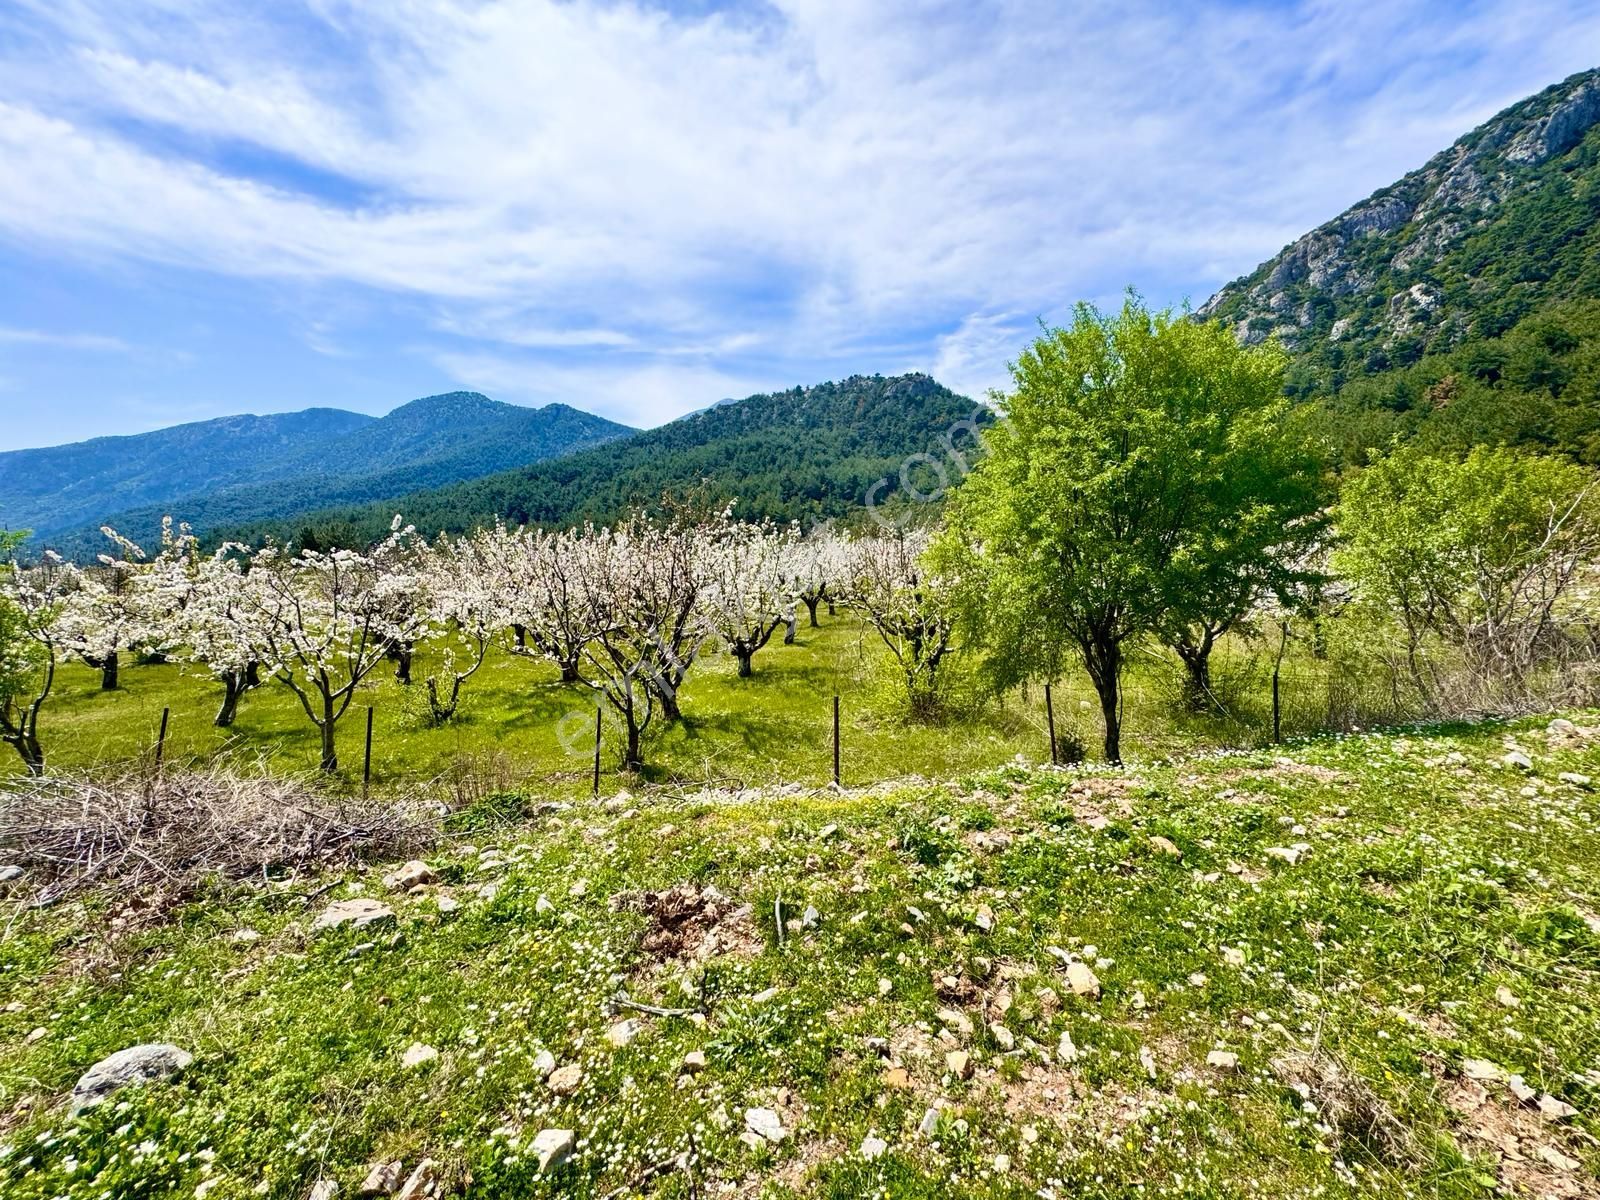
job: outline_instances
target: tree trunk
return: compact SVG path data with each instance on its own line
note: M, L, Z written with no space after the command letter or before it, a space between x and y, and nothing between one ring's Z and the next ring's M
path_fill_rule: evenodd
M1084 646L1085 665L1100 701L1104 726L1104 756L1108 762L1120 765L1120 674L1122 659L1120 642L1102 640Z
M442 725L453 718L459 706L459 694L462 682L461 677L457 676L453 679L448 702L441 702L437 681L433 676L426 681L431 717L435 725Z
M409 686L412 682L411 670L412 666L413 650L409 647L394 647L389 651L388 656L396 664L395 678L402 686Z
M575 655L568 659L561 661L561 684L573 684L582 681L579 670L580 662L579 657Z
M247 686L247 676L240 672L227 672L222 678L224 686L224 698L214 723L217 727L228 728L234 723L240 699Z
M817 612L818 606L821 600L821 596L813 598L809 597L803 598L809 612L809 623L811 627L818 628L819 624L817 616Z
M784 641L785 646L794 644L797 636L797 614L791 612L787 619Z
M1209 663L1210 645L1180 645L1174 646L1185 668L1185 679L1183 691L1183 702L1188 711L1199 713L1212 708L1219 708L1212 691Z
M525 649L527 645L527 631L525 626L521 624L513 624L511 627L514 637L517 649Z
M627 742L623 764L624 770L639 771L643 766L641 747L641 732L631 706L624 710L627 736Z
M675 693L670 693L663 687L657 691L657 698L660 704L663 719L669 722L678 722L682 720L682 712Z
M328 699L324 706L324 718L320 723L322 751L320 767L323 772L330 773L337 771L338 765L335 737L336 720L332 700Z
M753 650L742 649L736 646L733 648L738 663L737 674L739 678L749 678L752 674L752 666Z
M245 687L248 689L260 686L260 666L258 662L251 661L247 666L245 672Z
M27 773L31 776L43 776L45 763L44 755L37 736L31 733L20 733L6 736L5 740L16 748L25 765Z
M119 685L119 653L114 650L99 662L101 673L101 690L107 691L116 690Z
M1104 727L1104 755L1107 761L1120 766L1120 688L1114 681L1109 688L1096 687L1100 697Z

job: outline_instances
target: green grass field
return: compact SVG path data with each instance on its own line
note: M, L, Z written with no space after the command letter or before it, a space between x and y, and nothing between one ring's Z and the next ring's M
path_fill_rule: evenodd
M895 686L892 661L872 631L843 613L813 630L802 624L794 646L775 640L756 656L754 676L740 680L730 654L707 654L691 670L683 701L684 722L671 727L657 718L646 738L647 781L682 786L826 782L831 776L831 698L841 694L844 782L865 783L916 775L934 779L1023 759L1048 761L1048 740L1042 688L1014 692L1000 699L969 700L970 681L956 680L951 718L931 724L908 721ZM385 663L364 684L338 735L344 787L360 781L366 705L375 707L373 785L392 793L436 781L530 789L556 796L588 794L592 760L594 698L582 685L561 686L555 667L497 651L466 686L458 719L437 729L428 723L423 685L429 658L426 648L417 657L412 688L400 687ZM164 706L172 709L165 758L170 765L234 755L291 773L316 768L318 735L290 691L273 682L246 695L233 728L221 731L212 724L222 691L207 676L177 665L124 665L118 691L100 692L97 673L75 662L64 667L42 722L42 738L52 770L80 771L127 764L152 755ZM1267 737L1265 667L1243 647L1219 652L1218 678L1248 673L1251 723L1209 717L1175 722L1168 699L1175 688L1170 666L1139 665L1129 676L1124 753L1146 758L1214 745L1257 745ZM1077 728L1092 754L1098 751L1099 717L1087 680L1073 675L1055 685L1058 732ZM607 728L603 771L616 774L621 731ZM1291 709L1288 732L1304 732L1305 714ZM0 772L21 771L15 757L0 759ZM1316 664L1298 663L1301 680Z
M0 943L0 1192L10 1200L177 1198L303 1200L321 1180L353 1196L372 1163L436 1161L442 1185L474 1197L1095 1198L1596 1196L1600 1186L1600 800L1582 775L1600 775L1600 733L1560 740L1533 722L1312 740L1286 751L1222 754L1114 770L956 769L948 782L857 791L682 797L670 790L549 812L440 843L425 855L439 879L406 895L385 890L381 871L216 885L166 913L112 887L40 910L11 903ZM76 1119L63 1106L77 1075L108 1052L153 1039L176 1042L196 1058L174 1081L127 1089ZM376 931L312 933L310 920L334 898L384 898L396 920ZM750 763L769 751L716 724L731 683L705 672L706 725ZM898 756L937 769L974 748L944 734ZM572 1130L572 1159L541 1172L532 1145L541 1130ZM146 720L160 696L135 672L121 710ZM1077 993L1065 959L1088 965L1101 991ZM685 1015L649 1015L612 1006L621 993ZM552 1062L580 1076L562 1095L544 1080ZM769 1109L782 1137L740 1136L764 1120ZM679 886L678 910L638 893ZM438 1052L414 1068L401 1063L413 1043ZM1527 752L1527 769L1506 763L1508 745ZM1021 733L981 750L1003 758Z

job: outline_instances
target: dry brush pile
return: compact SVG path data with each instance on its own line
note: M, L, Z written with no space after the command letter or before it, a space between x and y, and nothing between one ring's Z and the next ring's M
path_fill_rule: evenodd
M438 825L425 808L333 797L300 778L238 772L219 766L161 774L130 772L110 778L63 776L30 779L0 794L0 860L22 869L18 880L33 906L43 906L93 887L109 887L170 903L192 895L210 882L267 879L341 869L367 859L402 857L432 843Z

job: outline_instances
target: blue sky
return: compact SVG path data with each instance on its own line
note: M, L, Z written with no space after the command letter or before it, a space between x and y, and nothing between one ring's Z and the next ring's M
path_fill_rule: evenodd
M1130 3L783 0L770 4L484 0L0 0L0 449L49 444L233 413L334 405L378 414L419 395L467 387L523 405L561 400L635 425L653 425L718 399L862 372L920 369L972 394L1005 381L1005 365L1035 328L1081 298L1111 303L1130 284L1158 303L1195 302L1511 102L1598 60L1600 3L1494 0L1477 3Z

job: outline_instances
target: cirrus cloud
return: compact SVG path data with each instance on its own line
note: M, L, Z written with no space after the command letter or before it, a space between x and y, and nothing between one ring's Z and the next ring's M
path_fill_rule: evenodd
M1578 68L1600 34L1596 4L1522 0L1348 6L1326 1L1077 7L1032 0L963 4L916 0L796 0L712 10L609 0L322 0L248 7L214 0L22 0L0 23L0 244L115 274L192 272L227 290L230 310L304 332L305 353L347 371L379 356L411 362L416 375L496 388L505 399L565 398L648 424L720 399L706 389L782 386L860 370L927 369L972 392L997 384L1033 326L1079 298L1111 299L1132 283L1158 302L1197 301L1307 228L1396 177L1505 104ZM213 390L225 394L229 361L219 353L203 363ZM337 314L352 311L364 321L341 336Z

